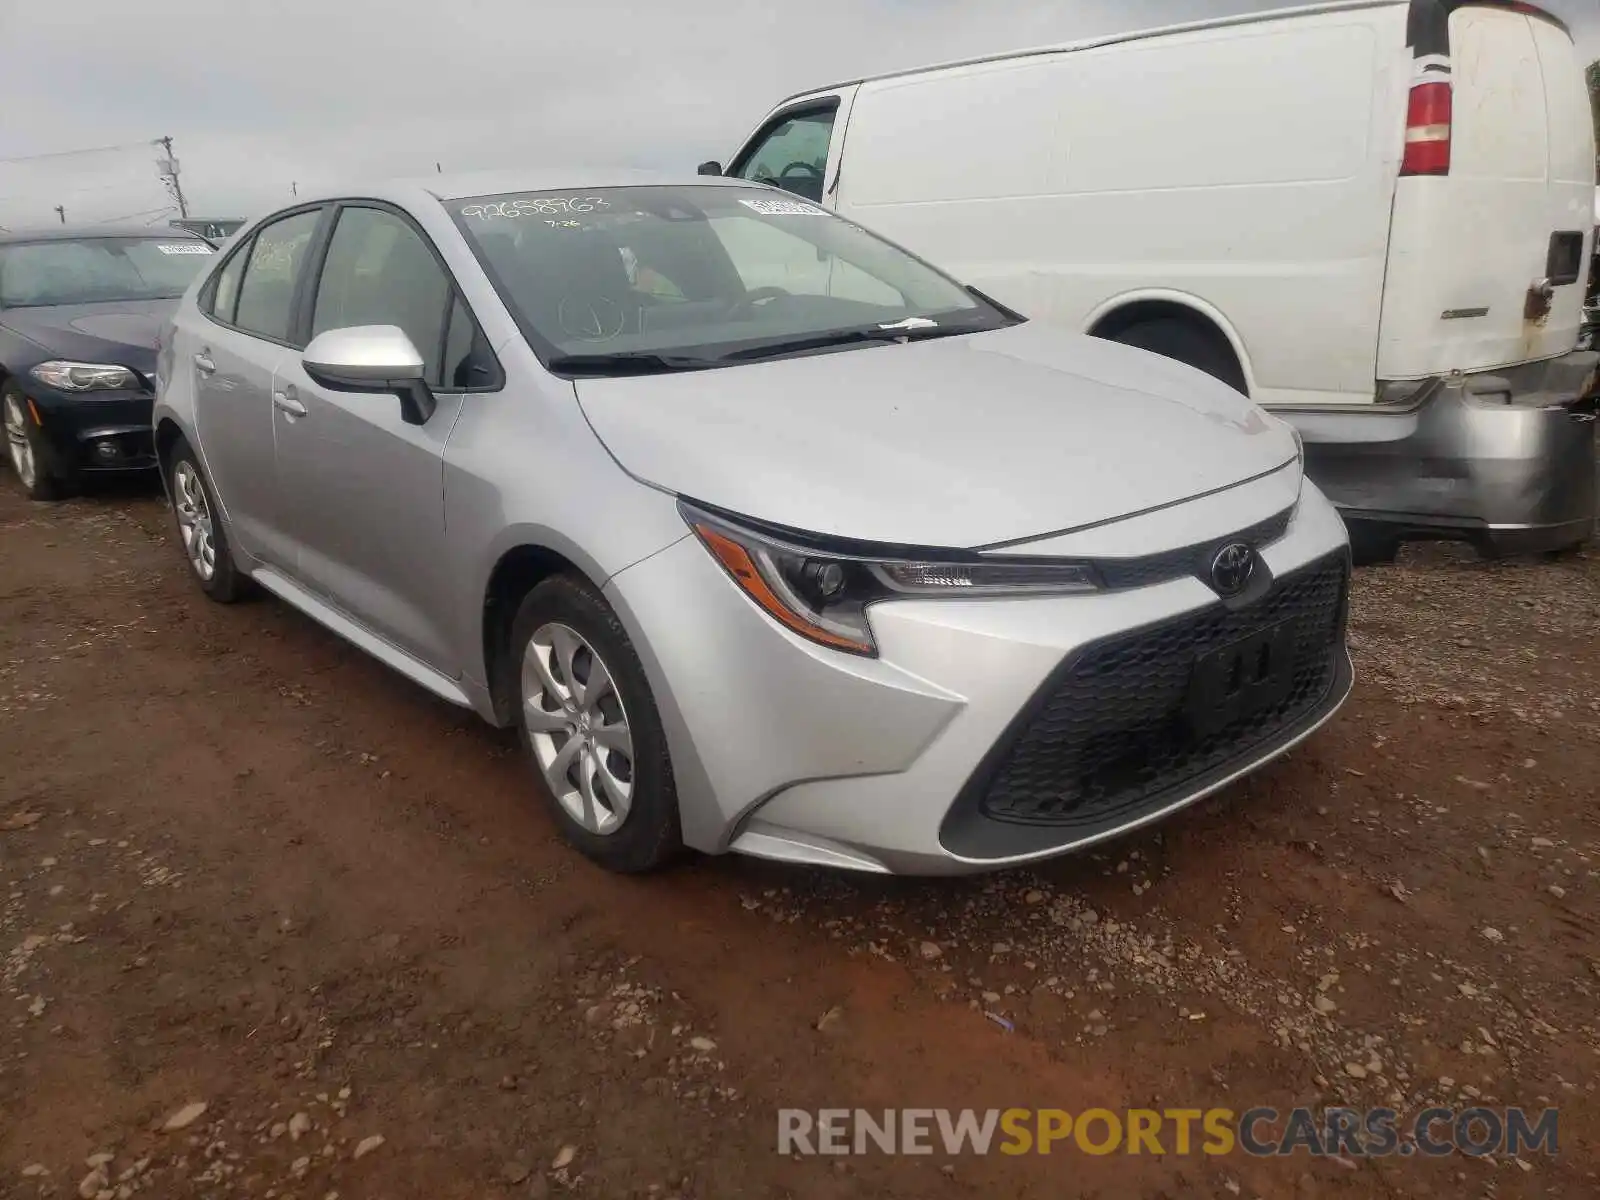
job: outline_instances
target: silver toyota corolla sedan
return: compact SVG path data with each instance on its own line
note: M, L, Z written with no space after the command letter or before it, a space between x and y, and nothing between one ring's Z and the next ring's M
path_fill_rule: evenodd
M1296 434L1228 387L1172 360L1033 324L862 228L800 199L756 185L571 171L458 177L334 194L260 218L190 290L162 337L154 431L179 539L202 590L223 603L261 586L443 698L519 732L554 818L578 849L613 870L647 870L685 846L872 871L954 873L1028 862L1095 843L1168 815L1283 753L1330 718L1352 686L1344 635L1349 568L1344 526L1304 473Z

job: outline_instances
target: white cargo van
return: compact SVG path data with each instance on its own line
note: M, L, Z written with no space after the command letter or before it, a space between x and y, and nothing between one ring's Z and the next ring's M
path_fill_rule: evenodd
M1220 19L894 74L810 91L778 105L733 159L725 173L781 186L887 235L1021 313L1166 354L1226 380L1301 428L1312 475L1339 506L1367 557L1387 554L1404 537L1465 537L1486 553L1561 548L1588 537L1595 515L1593 405L1598 355L1576 349L1595 229L1596 146L1583 74L1569 30L1547 12L1508 0L1341 0L1258 15ZM823 262L795 260L784 287L838 289L856 286Z
M1592 257L1587 299L1583 315L1584 325L1579 344L1580 348L1600 349L1600 187L1597 187L1595 202L1596 243Z

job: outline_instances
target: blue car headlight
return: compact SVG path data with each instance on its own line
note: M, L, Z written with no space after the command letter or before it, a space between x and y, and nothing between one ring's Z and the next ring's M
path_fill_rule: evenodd
M110 390L133 390L141 386L138 376L130 369L120 365L87 363L61 360L51 360L34 366L30 372L33 378L59 391L73 393Z

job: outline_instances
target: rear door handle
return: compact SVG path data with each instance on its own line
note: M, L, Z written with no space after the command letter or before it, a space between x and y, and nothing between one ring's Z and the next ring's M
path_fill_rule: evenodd
M209 375L216 371L216 366L211 358L203 353L196 353L193 357L194 366L203 374Z
M286 392L278 391L273 393L273 404L292 419L297 419L306 415L308 410L299 400Z

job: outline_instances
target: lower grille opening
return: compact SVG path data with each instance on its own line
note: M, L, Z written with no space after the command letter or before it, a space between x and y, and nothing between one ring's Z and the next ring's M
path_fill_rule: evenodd
M987 817L1004 822L1065 827L1096 825L1166 803L1169 793L1251 755L1314 714L1325 701L1341 671L1348 565L1343 552L1276 580L1268 594L1247 607L1232 610L1220 605L1088 647L1049 683L982 782L978 809Z

